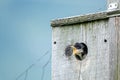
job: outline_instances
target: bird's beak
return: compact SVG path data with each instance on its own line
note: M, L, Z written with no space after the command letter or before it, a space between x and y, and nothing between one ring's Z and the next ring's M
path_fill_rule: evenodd
M78 52L78 50L73 46L71 46L71 47L73 51L73 55L77 54Z
M73 50L73 54L76 55L82 55L80 54L84 51L81 49L79 49L79 50L73 46L71 46L72 50Z
M73 46L70 47L73 49L75 49L75 47Z

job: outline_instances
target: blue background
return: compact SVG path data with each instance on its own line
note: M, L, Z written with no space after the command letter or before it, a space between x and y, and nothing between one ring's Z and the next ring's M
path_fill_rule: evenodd
M91 13L106 10L106 0L0 0L0 80L51 80L51 36L52 30L50 26L50 21L53 19L65 17L78 15L87 13Z

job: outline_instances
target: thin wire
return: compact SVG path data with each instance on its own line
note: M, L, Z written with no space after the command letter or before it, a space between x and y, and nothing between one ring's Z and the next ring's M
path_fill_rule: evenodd
M43 53L43 56L38 59L37 62L40 61L41 61L42 58L49 53L49 49L44 55Z
M51 54L47 62L46 61L46 65L45 63L42 68L43 68L42 73L41 80L45 79L44 78L44 72L46 67L51 60Z
M45 51L45 55L44 53L43 56L39 58L36 62L32 64L24 71L15 79L17 80L27 72L33 67L34 65L35 67L35 64L39 61L41 61L43 57L49 53L49 49L46 53ZM29 73L27 73L27 74L28 74ZM27 77L26 78L27 80Z
M28 70L26 70L26 72L24 80L27 80L28 72Z

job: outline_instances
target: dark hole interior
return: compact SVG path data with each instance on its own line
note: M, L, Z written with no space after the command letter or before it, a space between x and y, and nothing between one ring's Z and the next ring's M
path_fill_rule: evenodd
M75 55L76 59L79 60L83 60L79 57L81 56Z

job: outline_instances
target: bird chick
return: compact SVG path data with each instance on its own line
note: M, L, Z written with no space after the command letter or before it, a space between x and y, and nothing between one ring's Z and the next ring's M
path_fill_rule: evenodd
M75 45L73 46L71 46L73 53L72 51L73 55L77 58L75 59L82 60L86 57L88 51L87 46L83 43L75 43Z

